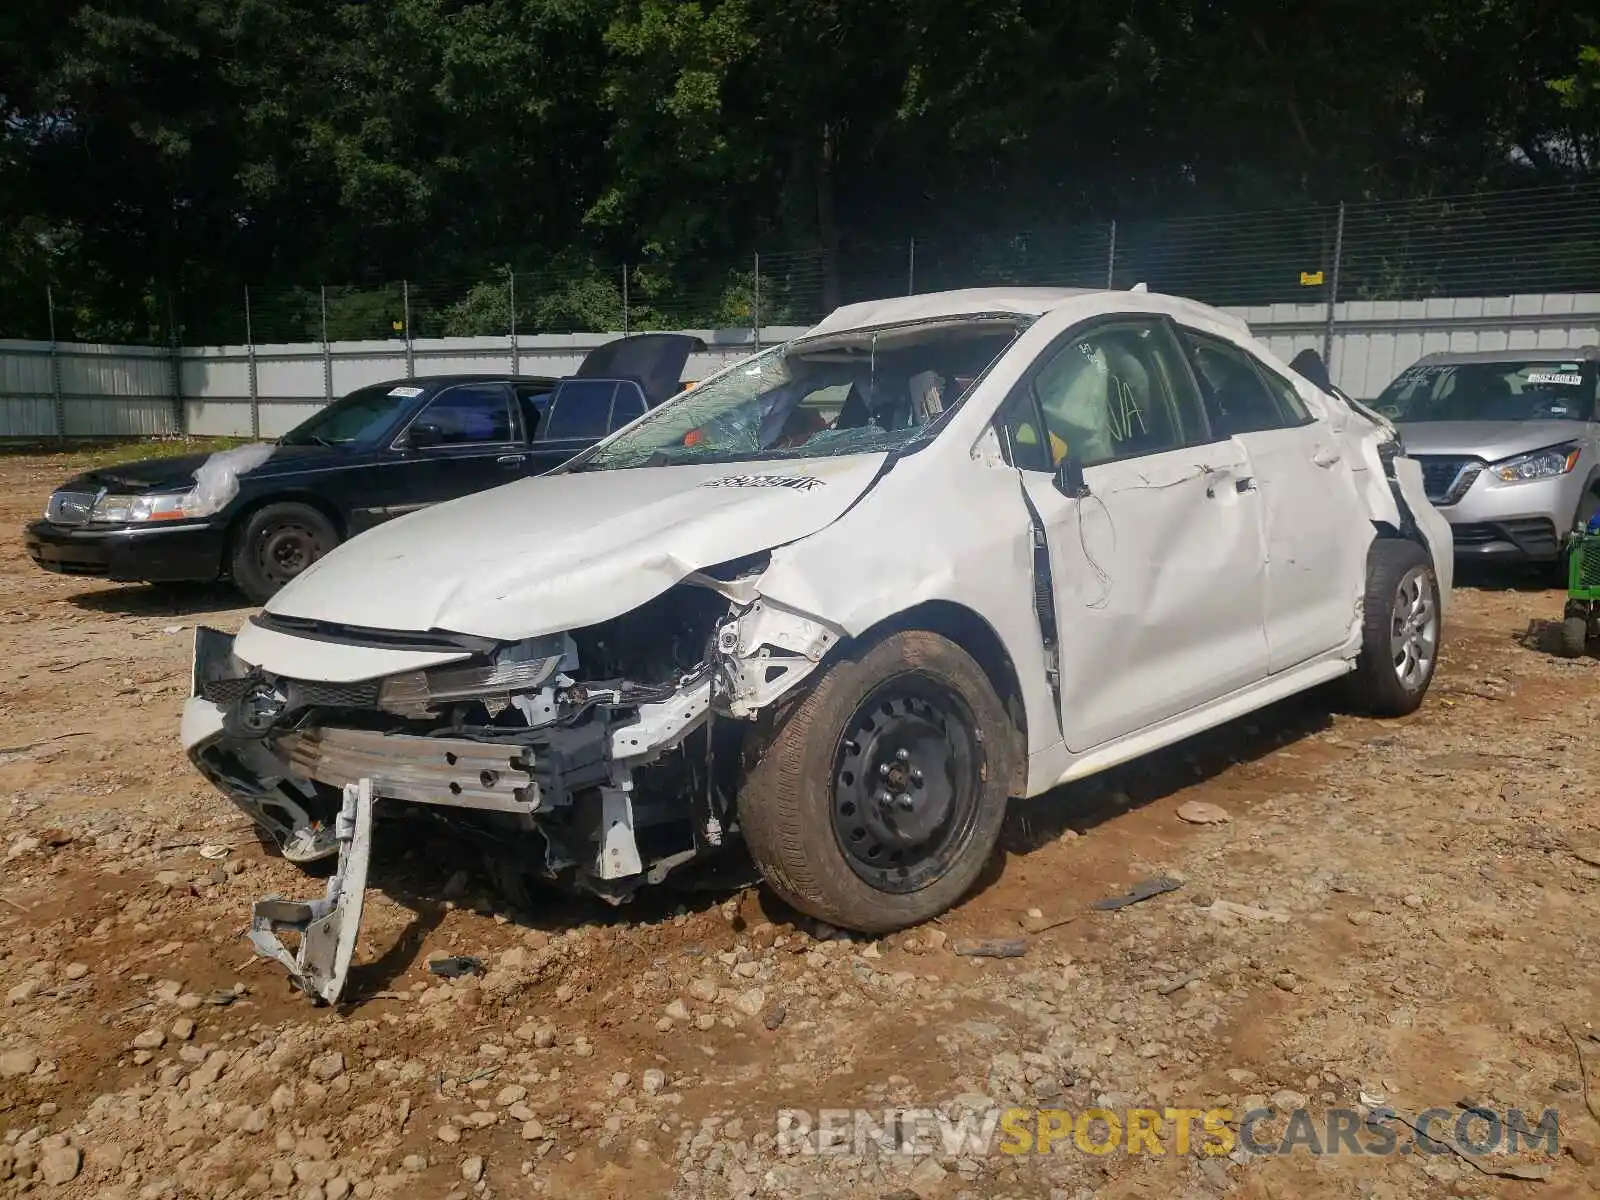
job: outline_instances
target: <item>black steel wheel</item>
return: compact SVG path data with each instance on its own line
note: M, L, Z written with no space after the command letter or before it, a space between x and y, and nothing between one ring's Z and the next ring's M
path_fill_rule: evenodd
M932 918L952 906L973 886L995 849L1008 798L1021 785L1022 739L985 671L960 646L933 632L909 629L845 651L779 722L739 786L738 807L741 829L752 856L773 891L797 909L841 927L868 933L886 933Z
M232 568L233 581L253 603L263 604L286 584L339 543L338 534L328 519L315 509L300 503L271 504L250 515L235 540Z
M960 695L938 681L919 676L905 676L880 686L866 698L847 722L835 756L833 830L852 870L877 891L911 893L947 872L967 847L975 821L983 783L979 771L981 756L972 709Z

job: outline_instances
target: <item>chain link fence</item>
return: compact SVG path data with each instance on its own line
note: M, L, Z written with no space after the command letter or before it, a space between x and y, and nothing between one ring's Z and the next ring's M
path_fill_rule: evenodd
M1111 221L1005 234L922 238L843 245L834 260L820 250L752 254L747 262L693 277L648 263L559 265L532 271L511 263L478 279L417 279L372 284L242 288L236 296L176 295L113 321L67 290L51 289L41 298L38 329L3 331L13 336L128 344L241 345L554 333L747 328L813 323L835 303L889 295L1004 284L1127 288L1137 284L1227 307L1293 302L1331 307L1340 300L1398 300L1600 290L1600 183L1407 201L1353 203L1292 210L1201 215L1169 220Z

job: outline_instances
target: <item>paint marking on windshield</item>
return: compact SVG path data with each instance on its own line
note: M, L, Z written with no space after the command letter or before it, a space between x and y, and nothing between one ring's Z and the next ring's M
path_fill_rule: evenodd
M1580 386L1582 382L1582 375L1550 372L1533 372L1526 376L1526 382L1530 384L1554 384L1570 386Z

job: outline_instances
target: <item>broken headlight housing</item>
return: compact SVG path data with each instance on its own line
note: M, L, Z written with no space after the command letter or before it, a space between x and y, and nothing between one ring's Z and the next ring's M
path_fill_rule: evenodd
M392 676L381 683L377 707L398 715L421 719L434 715L440 704L508 696L515 692L533 691L546 684L562 667L576 667L576 648L568 634L555 634L511 644L497 651L490 661L448 665Z

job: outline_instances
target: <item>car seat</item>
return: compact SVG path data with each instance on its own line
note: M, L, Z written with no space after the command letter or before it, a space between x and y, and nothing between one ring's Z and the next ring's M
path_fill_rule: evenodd
M1494 374L1485 378L1476 392L1474 409L1476 420L1512 420L1522 416L1509 380L1502 374Z

